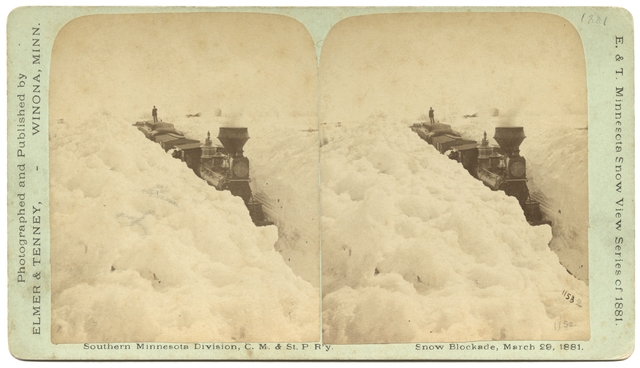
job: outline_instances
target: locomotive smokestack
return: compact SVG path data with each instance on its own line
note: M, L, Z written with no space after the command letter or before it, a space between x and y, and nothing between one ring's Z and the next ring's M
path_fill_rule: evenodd
M232 156L242 156L243 152L243 147L250 137L249 137L248 133L248 129L245 127L220 127L219 132L218 139L229 153Z
M505 152L509 156L519 156L519 147L525 138L523 127L495 127L495 133L494 138L496 141Z

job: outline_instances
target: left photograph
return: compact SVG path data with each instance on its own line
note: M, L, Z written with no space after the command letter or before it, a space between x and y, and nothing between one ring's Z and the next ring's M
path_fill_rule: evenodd
M51 341L56 344L114 342L291 342L320 340L320 306L317 94L318 72L314 43L303 24L282 15L243 13L165 13L159 14L95 15L78 18L66 24L56 37L51 58L49 115L52 300Z

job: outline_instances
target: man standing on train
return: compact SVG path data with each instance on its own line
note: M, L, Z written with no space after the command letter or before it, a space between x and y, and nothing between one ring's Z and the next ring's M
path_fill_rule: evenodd
M152 110L152 114L154 122L155 123L157 123L158 122L157 117L157 110L155 106L154 106Z
M433 124L435 123L434 116L434 111L432 107L430 107L429 113L430 123Z

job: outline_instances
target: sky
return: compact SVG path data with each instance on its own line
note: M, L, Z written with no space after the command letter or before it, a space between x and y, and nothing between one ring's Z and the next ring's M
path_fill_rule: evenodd
M103 110L125 116L148 114L155 104L161 117L199 113L212 114L218 108L226 115L291 117L317 114L319 93L320 122L360 120L378 112L415 119L433 107L437 118L463 114L484 113L495 107L503 114L554 115L586 113L585 59L580 38L575 29L561 17L537 13L442 13L386 14L351 17L337 23L324 40L318 69L313 41L304 26L289 17L264 14L214 14L189 13L177 14L94 15L73 20L60 31L55 41L51 66L51 116L56 120L88 111Z
M302 24L285 16L262 14L188 13L181 14L92 15L76 19L66 24L56 37L51 64L51 116L55 120L96 110L125 115L150 113L153 106L157 106L160 118L179 114L212 113L219 108L224 115L237 114L280 116L317 115L317 63L312 39Z
M321 122L360 120L377 112L411 118L427 113L431 106L436 112L436 119L445 115L482 113L497 107L501 113L539 115L586 114L586 73L583 49L580 37L572 25L561 17L537 13L415 13L371 15L348 18L334 25L324 42L320 64Z

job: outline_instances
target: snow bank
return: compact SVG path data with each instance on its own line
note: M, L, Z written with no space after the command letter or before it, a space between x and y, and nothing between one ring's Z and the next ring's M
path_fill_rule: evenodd
M368 343L489 340L494 339L589 339L588 292L586 285L569 274L549 247L551 229L547 226L532 227L527 223L516 199L491 190L472 177L457 163L440 154L409 129L408 124L396 124L379 115L363 123L343 123L341 127L323 125L321 158L322 193L323 342L332 343ZM570 321L573 327L556 330L556 322ZM580 298L572 303L564 299L563 290Z
M156 144L148 140L128 122L105 116L97 116L82 123L68 122L51 126L51 201L52 255L52 339L53 343L135 341L304 341L318 340L318 289L294 274L273 247L279 236L275 226L255 228L241 199L216 190L197 177L180 161L172 158Z

